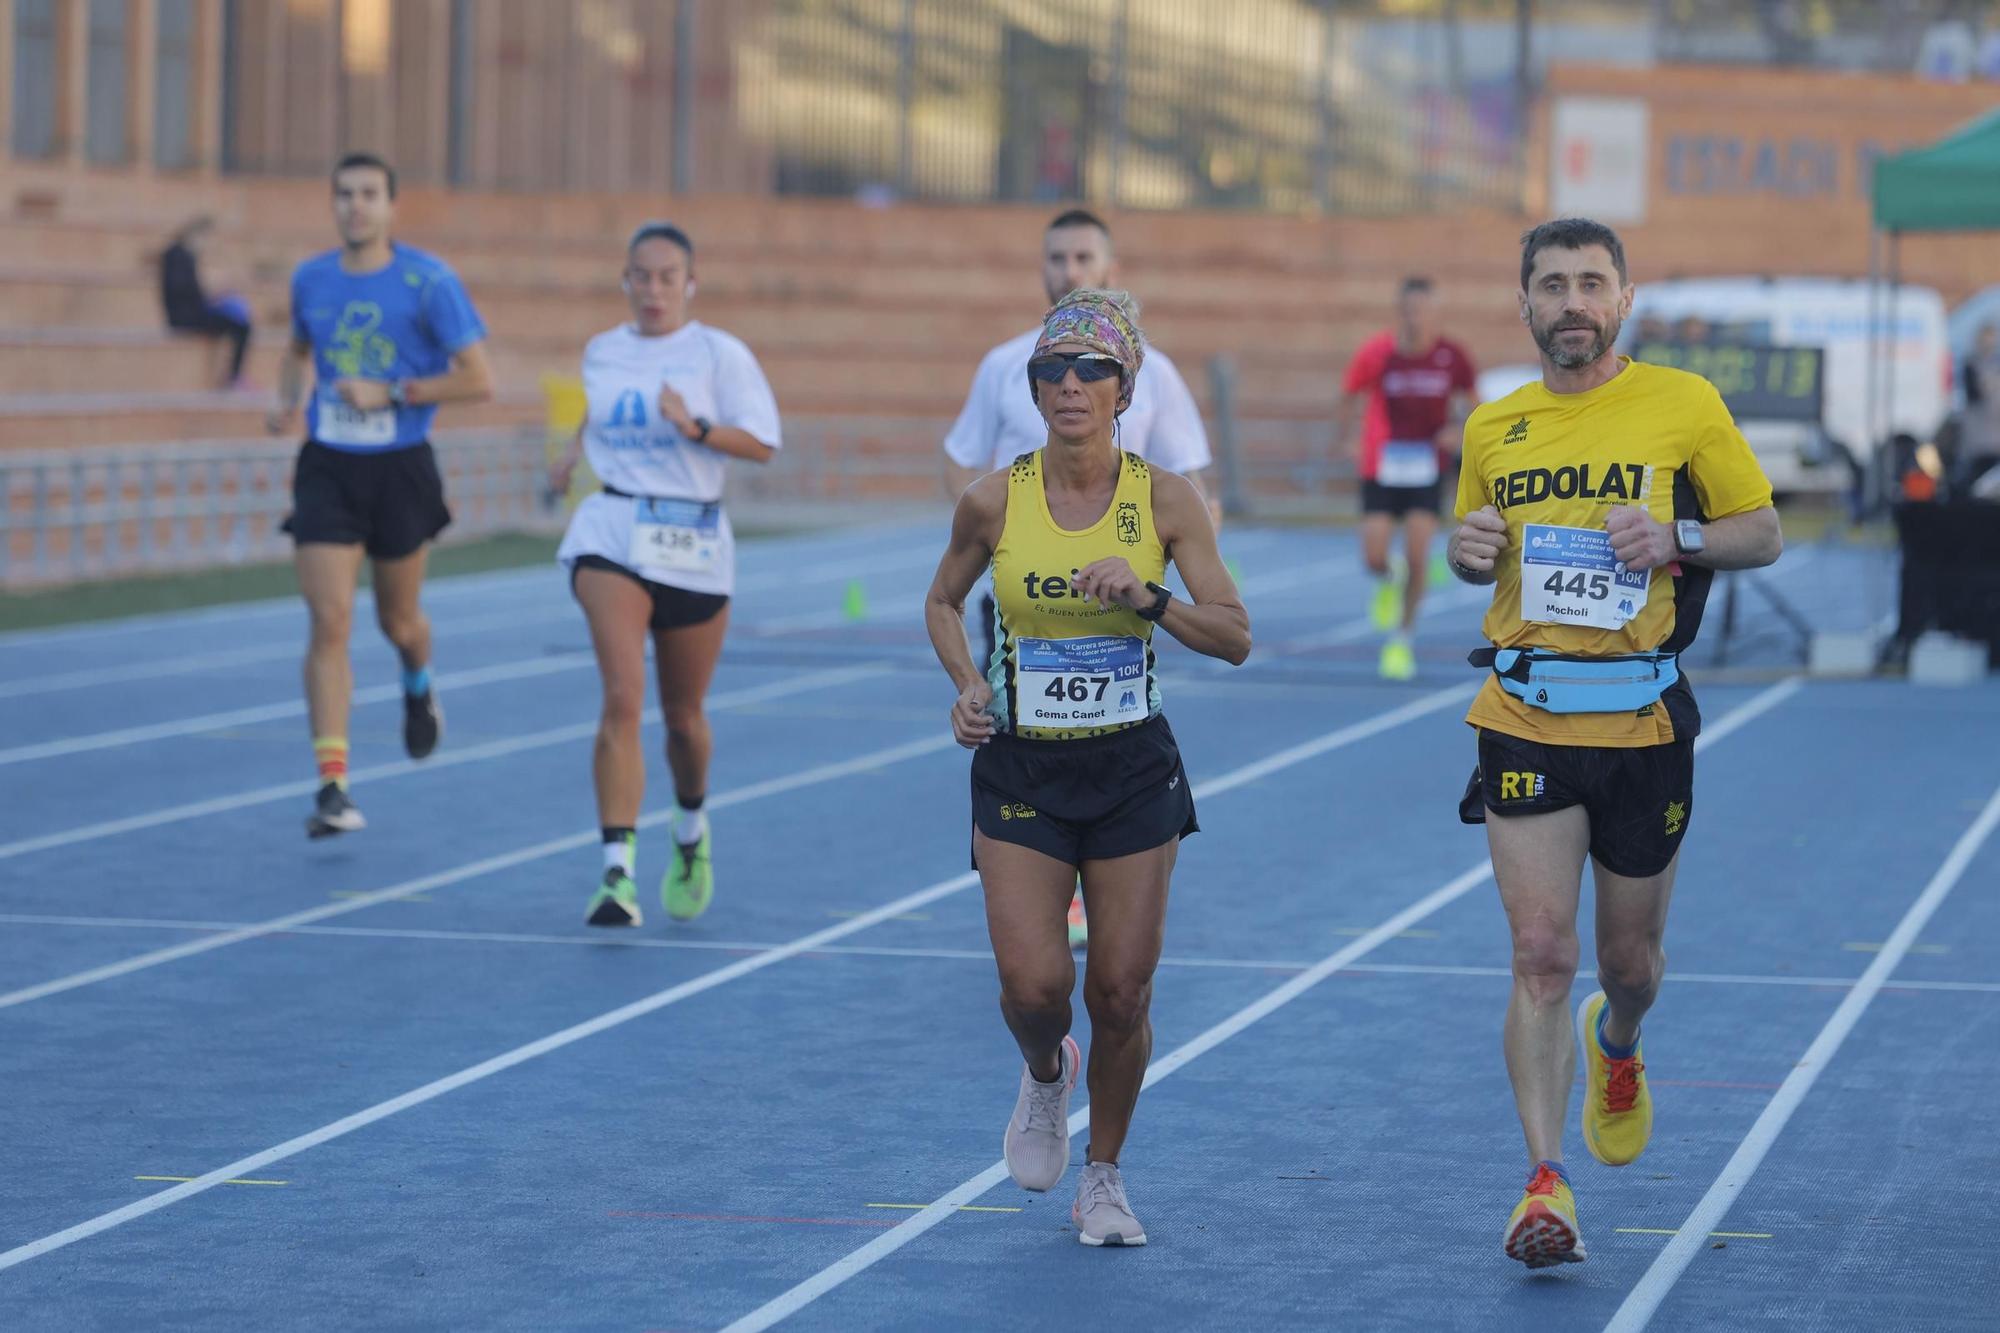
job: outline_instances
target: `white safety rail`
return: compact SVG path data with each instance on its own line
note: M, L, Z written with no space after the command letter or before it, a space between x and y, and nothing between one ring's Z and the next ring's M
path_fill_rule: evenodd
M236 439L172 444L80 448L0 454L0 586L18 588L126 574L209 568L286 558L292 545L279 526L291 510L291 474L299 446L295 440ZM542 431L535 429L440 431L434 440L453 518L446 540L549 527L559 519L544 497L547 457Z

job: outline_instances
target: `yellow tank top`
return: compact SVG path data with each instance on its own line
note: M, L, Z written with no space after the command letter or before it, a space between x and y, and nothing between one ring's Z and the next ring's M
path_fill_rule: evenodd
M992 564L996 600L995 650L987 672L994 696L992 708L998 727L1030 739L1077 739L1138 725L1161 711L1151 641L1154 625L1129 610L1086 599L1072 589L1075 574L1095 561L1112 556L1124 557L1143 581L1162 581L1167 555L1153 522L1150 471L1144 460L1124 452L1116 489L1103 517L1081 532L1059 528L1048 509L1041 450L1019 456L1011 467L1005 519Z

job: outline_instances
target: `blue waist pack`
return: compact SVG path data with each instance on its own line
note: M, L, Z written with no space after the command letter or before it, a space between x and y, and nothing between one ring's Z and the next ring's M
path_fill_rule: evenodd
M1506 693L1553 714L1633 712L1655 701L1680 678L1675 653L1649 653L1595 657L1570 656L1540 649L1504 649L1489 646L1472 651L1468 659L1472 666L1490 668Z

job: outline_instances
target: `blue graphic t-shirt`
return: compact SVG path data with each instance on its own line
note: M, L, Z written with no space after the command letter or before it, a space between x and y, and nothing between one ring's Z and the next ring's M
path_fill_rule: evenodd
M337 379L356 378L390 382L445 374L452 356L488 334L458 277L444 262L420 250L396 244L389 265L365 275L342 271L339 250L300 263L293 276L291 290L293 336L312 345L316 381L306 420L308 438L344 452L375 452L412 446L426 440L438 405L424 404L362 412L345 404L333 390Z

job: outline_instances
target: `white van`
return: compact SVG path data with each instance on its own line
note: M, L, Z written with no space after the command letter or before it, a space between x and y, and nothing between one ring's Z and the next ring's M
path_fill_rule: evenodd
M1633 311L1620 340L1627 349L1639 338L1641 326L1657 320L1669 327L1690 316L1706 321L1717 341L1823 349L1824 439L1804 423L1748 420L1739 423L1778 491L1847 490L1855 475L1848 462L1865 469L1889 434L1904 432L1930 440L1950 412L1952 364L1944 301L1934 288L1902 284L1895 294L1893 336L1889 336L1890 290L1885 283L1878 291L1877 325L1887 338L1883 350L1893 370L1882 377L1876 408L1878 429L1869 430L1868 375L1870 284L1864 279L1732 277L1638 283Z

